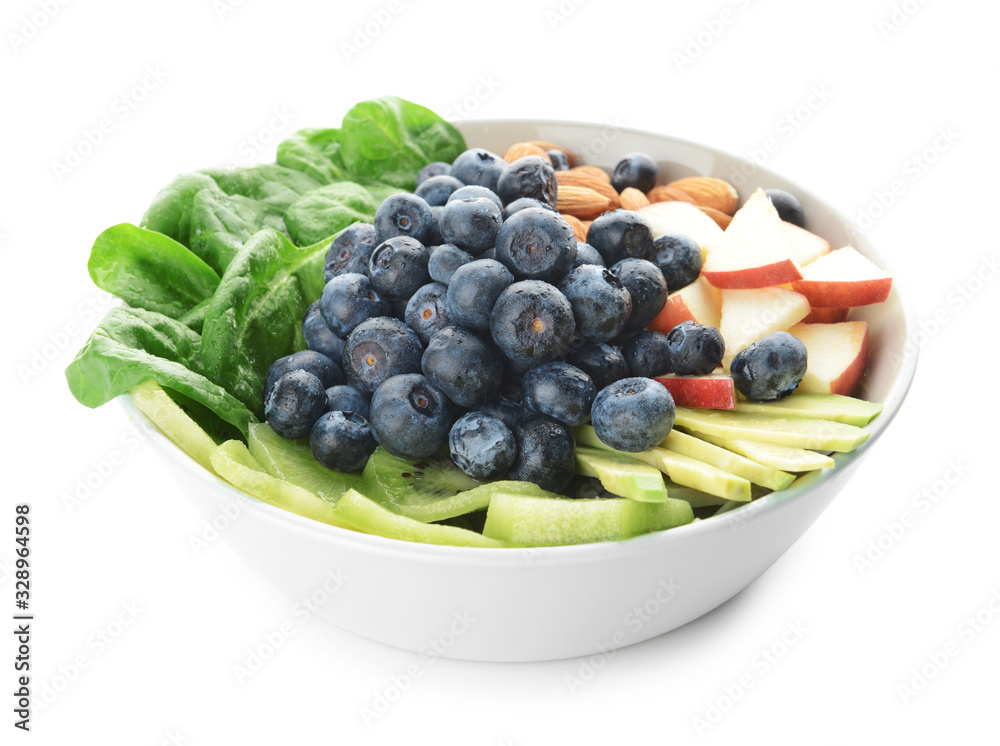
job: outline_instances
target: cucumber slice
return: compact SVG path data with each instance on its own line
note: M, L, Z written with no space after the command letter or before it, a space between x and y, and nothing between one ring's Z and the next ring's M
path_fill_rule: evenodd
M298 515L324 523L345 528L351 528L335 514L333 503L322 498L316 494L285 480L273 477L265 471L242 442L230 440L217 447L211 457L211 462L217 474L234 486L262 501Z
M500 493L494 496L487 513L484 535L516 546L549 546L620 540L644 533L667 529L693 521L693 512L690 504L682 500L668 498L665 502L647 503L622 498L573 499L558 497L519 496Z
M249 451L268 474L296 485L329 501L334 502L348 489L358 486L361 482L361 475L338 472L326 468L314 458L307 439L290 440L280 437L265 423L250 425Z
M865 426L881 413L884 405L843 395L831 394L795 393L787 397L773 402L758 403L747 401L737 401L735 412L759 414L774 414L812 417L840 422L856 426Z
M790 474L760 463L730 450L719 443L709 442L705 439L693 436L674 429L662 443L661 447L678 454L704 462L761 486L777 491L787 488L796 478L794 474ZM668 493L673 494L668 485Z
M728 499L748 502L751 498L751 486L748 480L698 460L660 448L655 448L650 450L636 453L622 454L641 461L645 464L665 474L676 483ZM612 453L620 454L601 442L592 426L586 425L579 428L576 432L578 443L608 450Z
M358 530L390 538L413 542L468 547L503 547L503 543L468 530L451 526L424 523L390 511L351 488L341 496L334 508L336 516L352 527Z
M203 467L215 474L210 457L216 448L215 441L185 413L155 381L149 380L131 389L129 393L137 407L168 438Z
M637 458L637 454L629 454L609 449L606 445L601 448L588 447L579 440L575 450L577 473L584 476L598 478L604 488L613 494L641 502L664 502L668 497L662 474L658 470L647 465Z
M835 467L835 461L828 455L809 450L739 439L726 440L709 436L703 436L708 441L720 447L728 449L747 458L771 468L783 470L787 472L802 472Z
M684 407L676 407L675 425L701 433L730 440L737 439L801 448L842 452L853 451L870 438L870 432L861 428L846 424L827 420L791 416L729 412L713 410L697 410Z
M414 461L397 458L379 446L369 459L363 473L362 484L358 489L375 502L401 515L427 523L454 517L488 507L493 494L500 490L515 494L545 494L539 486L526 482L506 481L486 483L476 482L459 469L446 454Z

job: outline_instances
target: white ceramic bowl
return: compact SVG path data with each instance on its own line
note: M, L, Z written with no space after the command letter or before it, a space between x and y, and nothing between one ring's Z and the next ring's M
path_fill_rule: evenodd
M319 591L320 615L338 626L393 646L463 659L491 661L531 661L575 657L639 642L675 629L722 604L757 578L800 537L847 483L860 460L869 453L900 407L914 374L916 358L903 352L913 324L895 286L886 304L854 310L851 317L869 321L872 357L861 395L884 404L884 412L872 423L870 441L853 453L835 455L836 467L801 478L789 490L772 494L723 515L664 532L640 536L621 542L535 549L478 549L414 544L351 532L305 519L251 499L203 469L157 432L151 438L173 461L176 480L207 520L225 528L222 535L264 579L288 594L289 603L320 589L337 587L327 573L339 571L342 582L334 594ZM758 186L788 189L802 200L809 227L837 247L850 243L891 272L891 266L860 236L851 235L847 222L811 193L767 171L716 150L661 135L589 124L530 121L478 121L459 125L469 144L502 153L515 141L545 139L586 155L588 163L609 168L627 151L644 151L660 161L661 181L689 175L716 175L736 182L743 200ZM127 397L122 397L132 418L145 419ZM239 511L236 520L221 518Z

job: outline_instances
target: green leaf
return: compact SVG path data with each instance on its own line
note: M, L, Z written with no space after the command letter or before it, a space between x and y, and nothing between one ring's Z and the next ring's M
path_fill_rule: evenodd
M278 358L304 347L301 329L302 316L311 302L318 298L323 288L322 269L330 237L308 247L296 247L284 234L266 228L249 239L232 262L223 277L206 314L203 335L203 349L208 376L221 384L260 417L262 413L263 384L270 365Z
M216 183L207 175L200 173L185 173L178 176L168 185L159 191L140 222L140 226L166 235L184 245L189 246L191 206L196 194L203 189L218 189Z
M290 236L297 245L313 244L344 229L355 222L372 222L378 204L367 189L351 182L341 182L322 187L304 196L290 206L285 215L285 222Z
M204 319L212 299L210 296L189 310L178 319L189 328L200 335L203 329Z
M277 163L282 166L296 170L308 175L320 183L325 184L349 179L343 163L340 152L339 130L314 128L299 130L280 143L277 148Z
M190 225L190 250L222 275L245 241L264 227L283 229L284 225L280 213L263 203L240 195L228 195L216 189L205 189L197 194L192 203Z
M273 164L260 164L251 166L237 165L205 169L201 171L212 178L221 190L230 195L239 195L265 204L282 212L301 196L319 187L320 182L308 175L296 170Z
M203 373L200 336L181 323L157 312L121 307L110 311L65 371L71 393L85 406L95 408L128 391L147 380L153 379L164 388L172 390L210 410L214 415L237 428L246 438L249 433L249 425L256 420L252 412L222 387L208 379Z
M219 282L219 275L197 256L181 244L166 235L124 223L107 229L98 236L93 246L88 264L89 275L98 287L119 297L131 306L158 312L177 319L211 296Z
M378 99L359 103L348 112L343 121L340 137L342 159L349 171L358 181L382 183L405 189L413 189L418 170L432 161L451 161L467 148L464 139L458 130L429 109L396 97L385 97Z

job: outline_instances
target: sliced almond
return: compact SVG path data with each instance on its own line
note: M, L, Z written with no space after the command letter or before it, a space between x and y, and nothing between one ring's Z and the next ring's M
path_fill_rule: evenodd
M739 196L734 186L724 179L713 177L688 177L671 182L666 186L681 190L691 196L697 205L716 209L730 216L734 214L739 204Z
M691 204L696 204L695 200L684 191L668 186L656 186L646 194L651 203L674 201L685 202Z
M534 141L529 141L529 143L536 146L544 151L553 150L558 150L566 154L570 168L574 166L576 159L574 154L570 151L553 143L546 141L536 140Z
M605 182L589 173L575 168L568 171L556 171L555 174L560 187L564 185L585 187L593 190L606 197L610 202L609 210L617 209L620 205L620 199L616 190L611 186L609 182Z
M714 208L701 205L697 205L698 209L710 217L724 230L726 229L732 220L732 216Z
M576 216L568 214L563 214L562 216L573 229L575 239L578 241L585 241L586 237L587 229L583 222Z
M551 159L543 149L529 142L516 143L508 148L503 157L507 163L511 163L520 158L528 156L538 156L543 158L551 164Z
M622 191L619 196L621 208L627 210L638 210L643 207L652 203L650 201L644 193L635 188L629 187Z
M592 219L610 209L611 201L605 196L590 188L570 185L560 185L557 194L556 208L558 212L584 219Z
M588 174L610 185L611 183L611 178L605 171L595 166L581 165L570 169L574 172Z

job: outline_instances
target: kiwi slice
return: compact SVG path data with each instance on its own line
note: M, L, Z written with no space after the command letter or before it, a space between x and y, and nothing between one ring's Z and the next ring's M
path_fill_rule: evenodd
M214 472L210 458L216 447L215 441L153 380L148 380L130 390L130 396L137 407L164 435L205 468Z
M460 470L445 453L418 460L408 460L395 457L379 446L369 459L363 473L362 484L358 489L372 500L394 512L422 522L440 521L483 509L489 505L492 495L502 491L513 494L546 494L541 488L531 483L514 481L477 482Z
M318 462L313 455L307 438L292 440L282 438L265 423L250 425L249 452L270 476L290 482L331 502L335 501L347 490L360 484L361 480L360 474L340 472L328 469Z

